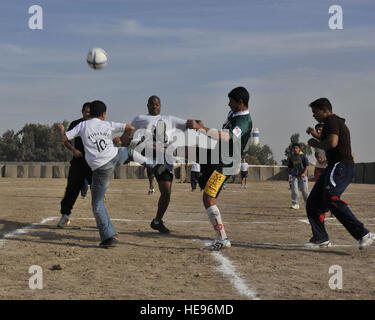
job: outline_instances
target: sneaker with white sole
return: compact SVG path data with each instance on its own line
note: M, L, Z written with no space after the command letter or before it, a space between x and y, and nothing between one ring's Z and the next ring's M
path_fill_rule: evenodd
M151 228L158 231L163 234L169 234L170 232L170 230L166 227L165 226L162 220L161 220L157 223L156 224L155 219L153 219L150 225Z
M215 251L219 251L225 248L227 248L231 247L231 243L229 239L227 238L222 240L218 239L214 240L211 245L205 247L204 249L206 250Z
M70 220L69 215L65 214L63 214L60 219L57 225L58 228L64 228L66 226L70 225Z
M331 247L332 245L332 244L329 240L325 241L318 241L311 238L308 242L304 244L304 247L312 248L316 248Z
M361 250L372 245L374 243L375 239L375 235L370 232L367 234L359 240L359 249Z
M300 208L298 204L294 204L290 207L293 209L298 210Z

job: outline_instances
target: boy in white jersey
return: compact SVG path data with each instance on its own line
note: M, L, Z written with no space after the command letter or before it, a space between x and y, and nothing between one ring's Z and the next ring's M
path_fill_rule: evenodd
M111 176L116 167L124 163L128 157L128 148L118 148L113 145L112 137L112 133L122 131L121 141L123 145L128 146L130 136L134 130L133 126L123 123L117 123L104 121L106 116L106 105L101 101L92 101L90 109L90 115L92 119L80 123L75 127L65 133L64 126L60 124L58 127L60 132L62 143L80 136L84 145L86 161L93 171L91 191L92 195L92 208L101 239L100 247L106 248L116 246L117 240L115 239L116 231L111 223L110 218L104 204L104 198L109 182Z
M248 169L249 166L245 158L243 158L240 166L241 182L241 188L247 189L247 185Z
M153 140L160 128L164 129L161 135L164 140L164 144L159 148L166 148L171 141L168 141L168 137L177 130L186 130L186 125L187 121L170 115L160 115L161 107L160 98L154 95L149 97L147 105L149 113L135 117L131 124L135 130L133 138L133 142L149 140L149 143L153 144L154 150L156 144ZM171 194L171 189L173 178L173 163L169 163L163 159L164 164L154 171L155 177L157 181L160 193L160 197L158 203L158 207L156 216L152 221L150 225L152 229L157 230L161 233L167 234L171 232L164 224L162 219L169 205ZM134 161L139 162L134 157Z

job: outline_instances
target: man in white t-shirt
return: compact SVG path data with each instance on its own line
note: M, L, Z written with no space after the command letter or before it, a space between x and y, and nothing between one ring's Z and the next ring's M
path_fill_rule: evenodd
M148 100L147 107L149 113L140 115L134 118L131 124L135 129L132 141L132 146L138 142L147 143L151 145L150 149L155 151L150 160L154 163L157 156L158 148L164 148L165 151L172 142L173 133L177 130L186 130L186 125L187 121L170 115L160 115L161 107L161 102L158 96L152 95ZM152 229L157 230L161 233L166 234L170 233L169 229L165 227L162 219L169 205L171 194L171 189L173 178L173 163L169 163L163 158L163 165L157 167L154 173L159 187L160 195L156 216L152 221L150 225ZM161 138L163 141L162 145L158 144ZM133 161L139 162L134 156Z
M192 162L190 178L191 182L192 191L193 193L196 189L196 186L199 178L201 174L200 164L196 162Z
M101 101L92 101L90 108L90 115L92 119L81 122L72 129L65 133L64 126L60 124L58 127L60 132L62 143L80 136L84 146L86 161L93 171L91 191L92 197L92 208L101 239L100 247L106 248L116 246L117 240L115 239L116 231L111 223L110 218L104 204L104 197L112 174L116 167L124 163L128 157L128 149L123 147L118 148L113 145L112 134L116 132L122 132L121 141L123 145L128 146L130 136L134 130L132 126L124 123L120 123L104 121L106 116L106 105Z
M247 185L248 169L249 166L244 157L241 162L240 168L241 182L241 188L247 189Z

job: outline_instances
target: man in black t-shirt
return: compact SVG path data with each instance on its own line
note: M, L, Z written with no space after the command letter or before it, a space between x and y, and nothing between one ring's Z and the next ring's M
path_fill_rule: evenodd
M69 142L65 142L64 144L68 149L72 151L73 155L70 165L66 189L64 197L61 202L61 218L56 227L62 228L65 226L70 224L70 214L73 207L83 185L86 179L91 186L92 178L92 171L85 159L85 154L83 144L81 138L78 137L74 139L74 146ZM68 131L72 129L81 122L90 119L90 103L86 102L82 108L82 113L83 117L72 122L68 127Z
M332 108L331 104L327 98L320 98L310 104L314 118L319 122L323 122L324 124L321 136L310 127L305 131L319 140L312 138L307 143L312 147L325 150L328 162L328 166L324 172L319 178L315 184L307 200L306 209L308 218L312 229L313 237L305 245L309 247L327 247L331 245L324 223L325 214L329 209L332 213L355 239L359 241L359 250L371 245L375 240L375 235L370 232L364 226L354 215L345 201L339 198L352 181L354 176L354 163L351 150L350 132L343 119L332 113Z

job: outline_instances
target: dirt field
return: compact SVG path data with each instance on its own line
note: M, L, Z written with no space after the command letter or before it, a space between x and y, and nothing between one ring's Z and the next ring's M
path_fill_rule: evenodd
M174 184L170 207L165 217L166 224L172 231L171 235L164 236L149 228L149 224L155 213L158 195L147 195L147 180L112 180L107 195L107 207L118 234L119 246L112 249L98 249L99 237L90 207L90 196L86 199L78 199L72 214L72 225L64 229L56 229L60 204L65 189L66 179L0 179L0 299L126 299L131 300L154 299L176 299L181 300L210 299L375 299L375 246L363 251L358 250L358 244L334 218L327 219L327 229L334 247L322 249L307 249L299 246L310 238L311 232L304 210L290 210L290 193L286 182L270 182L248 183L248 190L241 190L239 185L230 185L221 194L218 203L228 235L232 242L232 248L216 253L201 250L207 242L215 236L202 205L200 192L191 193L189 184ZM356 215L371 229L375 231L375 185L352 184L342 198L348 201ZM30 290L29 285L29 268L33 265L41 266L43 271L43 289ZM343 274L343 289L331 290L329 284L330 275L329 268L333 265L341 266ZM60 265L61 270L53 270L55 265Z

